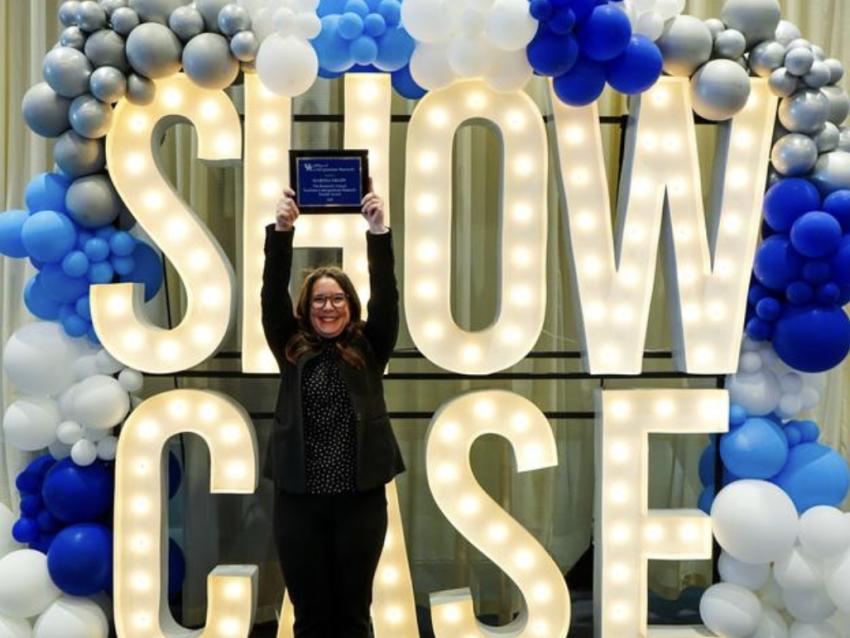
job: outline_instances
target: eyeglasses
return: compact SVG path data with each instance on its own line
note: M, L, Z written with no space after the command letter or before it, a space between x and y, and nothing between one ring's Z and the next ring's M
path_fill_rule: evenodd
M316 296L311 299L311 304L313 308L320 309L324 307L327 301L330 301L333 307L338 309L343 307L347 300L347 295L343 294L337 294L330 296L321 296L323 295Z

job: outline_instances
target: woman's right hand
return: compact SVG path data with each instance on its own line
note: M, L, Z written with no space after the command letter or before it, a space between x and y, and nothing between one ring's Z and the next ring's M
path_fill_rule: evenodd
M300 213L297 205L295 202L295 193L290 188L286 188L283 192L282 197L277 201L275 214L276 216L275 230L280 231L291 231L295 221L298 217Z

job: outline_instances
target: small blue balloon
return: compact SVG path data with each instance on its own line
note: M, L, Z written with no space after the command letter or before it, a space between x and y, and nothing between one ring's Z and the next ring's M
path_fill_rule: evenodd
M95 237L85 242L84 251L91 262L100 262L105 260L108 258L110 251L109 243L106 239Z
M729 417L730 424L733 428L744 424L748 417L746 410L741 405L735 404L730 404Z
M591 15L594 9L598 5L605 4L608 0L571 0L571 6L575 14L577 23L584 23Z
M589 58L598 62L605 62L620 56L625 50L630 41L632 34L631 22L625 12L608 3L594 7L578 34L578 41L583 54Z
M26 206L30 212L36 212L44 210L51 210L63 213L67 212L65 204L66 194L72 180L63 174L47 172L34 176L26 188L25 197Z
M378 47L376 42L373 38L366 36L360 36L351 43L351 53L354 60L357 64L366 65L374 63L376 61L378 53Z
M126 275L132 272L133 268L135 267L135 263L132 257L119 257L115 256L110 259L110 263L114 271L119 275Z
M77 246L81 251L87 242L89 240L95 236L94 233L89 230L83 228L79 228L77 234L78 238L77 242Z
M370 13L363 22L365 34L371 37L376 38L384 34L387 29L386 21L379 13Z
M663 67L663 57L657 45L644 35L634 35L630 39L623 53L606 64L605 69L607 82L616 90L627 95L633 95L641 93L652 87L660 77Z
M760 300L770 295L769 291L758 283L752 282L748 294L748 303L754 306L757 305Z
M392 73L392 84L397 93L403 97L409 99L419 99L425 95L427 91L416 83L412 76L408 64L397 71Z
M108 241L118 232L116 228L109 224L98 228L94 232L95 236L102 239Z
M0 214L0 254L13 258L24 258L28 256L28 252L21 239L21 230L29 215L28 211L22 210L11 210Z
M724 464L732 473L741 478L758 479L767 479L777 474L785 464L788 456L788 442L781 428L769 419L751 417L744 424L721 437L720 452Z
M758 302L756 309L756 313L758 317L766 321L773 321L777 319L781 311L781 306L778 300L771 297L767 297Z
M43 320L52 321L57 319L59 310L60 304L48 297L40 282L40 275L37 274L28 281L24 290L24 301L28 311L36 317Z
M136 245L136 240L130 233L123 231L118 231L109 238L109 247L112 254L121 257L127 257L131 255Z
M841 288L835 284L831 282L818 287L815 294L818 305L837 305L841 297Z
M37 517L37 523L40 530L43 533L51 534L56 532L62 524L46 510L42 510Z
M35 518L42 509L43 511L44 505L40 495L36 494L31 494L23 497L20 502L20 510L22 514L28 517Z
M553 7L550 0L531 0L529 10L532 17L540 22L548 20L553 12Z
M89 269L90 263L89 259L83 251L76 250L67 254L62 261L62 268L66 275L70 277L81 277L85 275Z
M553 33L560 35L566 35L570 33L576 25L576 13L568 6L564 5L559 7L553 14L545 24Z
M834 280L839 286L850 286L850 235L843 237L839 244L835 254L831 259L830 264Z
M831 268L829 263L821 260L811 260L804 264L802 275L805 281L814 286L817 286L830 280L831 276Z
M168 592L169 598L173 598L180 593L186 573L186 566L185 557L183 551L173 538L169 538L168 567Z
M801 275L803 264L803 259L792 246L790 241L786 236L777 234L766 239L758 249L754 263L754 273L756 277L763 285L772 290L784 291L792 281L797 280Z
M798 305L803 305L809 303L814 297L814 290L810 284L800 281L795 281L788 285L785 295L791 304Z
M561 101L568 105L577 107L589 105L601 96L606 84L604 66L600 63L584 57L580 56L573 67L566 73L556 77L553 82L554 91Z
M345 10L345 5L347 0L320 0L317 9L317 15L321 18L327 15L338 14L342 14Z
M850 321L842 308L832 307L803 306L787 308L776 323L772 343L779 357L788 365L798 371L814 373L829 370L841 363L850 351Z
M827 196L823 203L822 210L834 216L839 222L842 228L843 233L850 233L850 190L838 190Z
M59 317L60 321L64 321L65 318L75 313L75 305L70 303L66 303L61 305L59 311Z
M816 442L820 436L820 429L814 421L810 420L803 420L794 422L801 434L803 442Z
M62 269L61 265L53 263L44 265L39 275L41 285L47 297L56 302L63 303L74 303L82 295L87 293L90 283L85 277L77 278L67 276Z
M52 581L65 593L74 596L91 596L106 588L110 582L112 569L112 532L104 525L92 523L83 523L70 526L59 532L53 540L47 555L48 570Z
M84 296L79 298L75 304L75 312L81 317L87 321L91 323L91 318L90 299L88 294Z
M12 528L12 536L18 543L25 544L31 543L37 539L39 535L39 531L36 519L25 517L20 517L14 524Z
M698 508L708 515L710 515L715 496L715 485L706 485L699 496L698 503Z
M352 12L364 18L369 14L369 5L363 0L349 0L345 3L344 12L347 13Z
M788 441L790 447L792 448L798 445L802 442L802 433L799 429L794 422L792 422L784 428L784 433Z
M800 254L812 258L828 257L835 252L842 237L842 231L839 222L830 214L820 211L809 211L796 220L791 228L790 235L793 246Z
M776 232L788 232L796 220L806 213L820 208L821 202L819 191L810 181L800 178L792 178L779 181L766 192L764 203L764 218L768 225Z
M327 15L321 18L322 29L318 36L310 41L316 51L321 68L332 73L341 73L347 71L355 62L350 50L350 42L342 38L338 33L339 15Z
M579 53L578 43L574 37L557 35L541 24L536 34L528 46L526 52L529 63L537 74L547 76L559 76L573 68L577 61Z
M42 210L31 215L26 219L21 229L21 239L29 255L45 263L60 261L75 245L77 237L74 224L68 216L62 213L50 210Z
M850 472L846 460L832 449L819 443L802 443L791 450L787 463L780 473L771 480L785 491L794 503L800 515L816 505L837 506L844 501L850 488Z
M16 476L15 485L19 492L24 493L34 493L40 490L41 482L41 477L34 473L29 471L23 471Z
M62 324L63 328L68 335L75 338L82 337L86 335L91 324L83 319L75 313L72 313L62 319Z
M401 4L396 0L381 0L378 6L377 13L384 18L387 27L392 28L400 25L401 19Z
M339 19L337 28L339 36L346 40L352 41L359 37L364 32L364 21L361 16L353 12L349 12L342 15Z
M101 284L112 283L115 273L114 269L108 261L104 261L91 264L88 271L87 276L88 280L93 284Z
M703 486L714 485L717 455L717 451L713 442L703 450L699 460L698 469L700 480Z
M31 473L38 478L39 482L41 482L52 467L56 464L56 460L49 454L43 454L30 462L26 467L25 472Z
M408 66L415 47L415 40L402 28L388 29L377 41L378 51L374 64L380 71L393 72Z
M757 317L753 317L747 321L745 328L746 334L752 339L756 341L762 341L771 340L773 333L773 324Z
M86 467L76 465L69 457L56 463L46 474L42 488L42 497L46 508L57 519L68 524L96 521L109 511L112 505L113 480L111 468L105 463L97 461Z
M143 242L138 242L132 256L134 261L134 270L130 273L119 277L120 282L135 282L145 284L145 301L152 299L158 291L162 283L162 263L159 256L150 246Z

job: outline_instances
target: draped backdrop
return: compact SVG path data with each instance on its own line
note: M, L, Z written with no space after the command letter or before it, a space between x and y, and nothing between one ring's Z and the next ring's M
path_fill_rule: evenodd
M273 620L283 592L271 535L271 486L263 480L255 496L208 496L208 454L201 442L188 435L171 447L184 463L185 481L171 506L170 527L186 552L188 574L182 600L184 625L204 623L207 572L217 563L255 563L261 570L258 622ZM480 484L539 540L566 573L590 545L594 477L592 421L552 419L559 457L558 467L519 475L508 442L497 437L482 438L472 449L472 465ZM424 462L426 419L396 419L393 424L409 470L397 481L417 604L427 605L429 591L471 586L480 612L505 623L521 604L518 591L500 571L454 531L436 507L427 486ZM497 136L482 125L462 127L456 138L454 164L453 279L452 308L460 326L476 331L490 323L496 311L498 214L501 146ZM0 0L0 153L0 200L3 210L22 207L25 186L32 175L52 168L51 143L28 131L19 112L24 91L41 79L41 61L59 37L58 0ZM186 125L177 125L167 134L161 150L167 175L182 196L213 231L239 273L241 263L242 169L208 168L196 159L194 132ZM386 381L387 400L390 411L431 411L467 389L507 388L533 400L543 411L593 411L592 390L600 385L599 379L495 381L475 380ZM577 350L576 328L572 313L567 238L554 154L550 154L549 216L546 321L535 350ZM654 437L651 444L650 507L695 507L701 487L696 464L707 440L704 436ZM850 32L850 8L844 0L781 0L784 18L799 24L805 36L850 67L850 44L841 35ZM144 397L175 387L211 388L230 394L252 412L272 411L277 382L235 375L231 378L147 378ZM850 458L849 398L842 392L850 380L850 364L829 372L827 390L815 418L824 427L824 441ZM32 320L22 302L23 284L33 271L25 261L0 258L0 339L4 343L17 327ZM405 123L392 124L392 175L390 199L399 282L403 285ZM711 564L704 562L652 563L649 586L660 595L674 598L685 585L704 585L711 579ZM341 114L343 81L320 80L309 93L295 100L295 113ZM293 148L332 147L342 144L341 123L299 123L294 126ZM180 281L168 268L168 297L161 292L148 308L162 326L179 323L184 302ZM17 506L14 478L28 458L0 441L0 502ZM646 349L670 350L663 282L657 279ZM579 372L578 360L535 358L518 363L511 372ZM628 380L605 381L605 388L714 386L714 380ZM610 176L618 176L619 125L603 128ZM712 171L714 127L702 126L699 132L705 184ZM689 0L685 13L702 18L719 17L723 0ZM606 92L599 105L602 115L622 115L628 107L622 96ZM294 271L338 256L327 251L299 251ZM439 371L422 359L392 360L392 371ZM545 83L535 78L527 89L546 114L549 109ZM255 420L263 463L271 424L266 418ZM213 360L199 369L238 371L233 360ZM394 95L393 114L411 113L415 104ZM0 387L0 410L16 399L5 379ZM415 348L403 321L397 349ZM645 370L671 370L671 361L646 360ZM239 346L235 329L222 350L237 351Z

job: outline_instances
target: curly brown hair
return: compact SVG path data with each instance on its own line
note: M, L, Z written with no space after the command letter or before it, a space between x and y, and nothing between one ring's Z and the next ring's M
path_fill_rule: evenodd
M321 277L329 277L336 281L347 297L350 316L350 320L335 342L335 347L346 362L361 370L365 365L365 360L362 354L352 343L354 339L362 335L365 323L361 319L362 305L356 290L347 274L336 266L323 266L313 270L305 277L299 292L295 309L295 315L300 329L290 339L285 348L286 359L294 365L303 354L320 349L322 338L316 333L310 320L310 310L313 286Z

